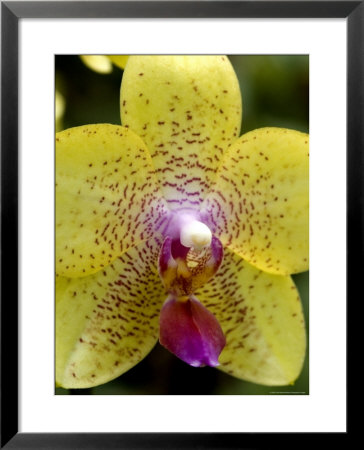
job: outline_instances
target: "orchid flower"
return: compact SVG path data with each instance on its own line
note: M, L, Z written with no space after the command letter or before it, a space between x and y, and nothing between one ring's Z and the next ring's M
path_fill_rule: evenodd
M161 344L191 366L213 366L241 379L264 385L285 385L293 383L300 373L305 356L306 342L304 321L299 294L289 274L308 270L308 135L297 131L277 128L262 128L239 136L242 113L241 93L235 73L226 56L130 56L126 65L121 86L121 126L101 124L72 128L56 134L56 382L66 388L84 388L99 385L119 376L140 362L152 349L159 339Z

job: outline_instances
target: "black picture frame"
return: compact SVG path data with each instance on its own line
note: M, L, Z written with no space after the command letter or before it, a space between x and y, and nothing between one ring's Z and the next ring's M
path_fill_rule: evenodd
M297 440L303 444L310 438L311 434L231 433L101 433L18 433L18 302L18 164L18 23L21 18L250 18L347 18L347 226L347 299L356 297L363 271L363 198L364 100L364 1L196 1L182 2L142 1L84 2L76 1L1 2L1 231L1 448L12 449L64 449L68 448L87 449L162 449L166 448L181 449L224 449L270 447L273 440L279 438L283 447ZM327 436L315 434L315 446L324 438L327 445ZM335 439L347 438L349 433L338 433Z

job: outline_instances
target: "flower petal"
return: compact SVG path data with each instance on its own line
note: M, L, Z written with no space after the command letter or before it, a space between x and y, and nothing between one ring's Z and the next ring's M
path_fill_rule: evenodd
M108 57L104 55L80 55L80 57L82 61L87 67L96 72L104 74L108 74L112 72L113 68L111 63Z
M57 90L55 92L55 128L57 132L62 130L63 126L63 118L66 104L64 96Z
M121 99L122 123L134 131L143 138L150 149L163 192L171 208L190 207L197 209L208 189L222 154L229 144L240 134L242 107L239 85L234 71L227 57L223 56L131 56L125 69L122 82Z
M127 61L129 57L128 55L108 55L108 58L117 66L122 69L124 69L126 65Z
M86 388L104 383L120 375L138 363L153 347L158 339L159 329L159 312L165 298L165 293L155 268L158 255L158 249L155 241L149 241L131 249L105 269L93 275L76 279L57 277L56 294L56 382L65 388Z
M309 176L308 135L297 131L275 128L263 128L245 134L230 147L217 173L216 180L202 207L209 225L225 246L231 249L255 266L267 272L279 274L297 273L308 269L308 231L309 227L308 214L309 197L308 180Z
M164 203L160 193L149 153L141 139L129 130L119 126L99 124L83 126L66 130L56 135L56 270L59 275L70 277L87 275L100 270L129 248L149 238L158 229L158 221L165 212Z
M185 362L195 367L208 366L214 367L219 365L218 358L225 344L225 338L221 329L220 325L212 313L205 308L194 296L181 300L170 294L161 310L160 319L160 343L170 351Z
M306 345L304 319L299 295L291 277L268 274L258 270L230 251L226 250L223 264L213 279L195 294L201 302L213 313L220 324L226 337L226 345L220 356L221 369L234 376L252 382L265 385L287 385L293 383L300 373L304 361Z

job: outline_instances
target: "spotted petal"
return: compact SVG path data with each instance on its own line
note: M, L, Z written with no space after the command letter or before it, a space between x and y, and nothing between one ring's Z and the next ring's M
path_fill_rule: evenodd
M159 332L159 311L165 299L165 293L155 268L158 250L155 242L149 241L136 248L131 249L106 268L93 275L76 279L57 277L56 288L56 382L65 388L86 388L104 383L120 375L138 363L153 347L157 341Z
M226 338L226 345L219 358L222 370L236 377L252 382L265 385L287 385L293 383L300 373L304 361L306 344L305 329L300 297L291 277L278 275L268 274L255 268L228 249L225 254L224 261L219 271L212 280L196 293L201 302L214 314L221 326Z
M121 100L122 123L134 131L144 139L150 150L163 193L171 208L184 207L197 208L208 189L222 154L227 147L238 135L240 130L242 109L239 85L234 71L227 57L223 56L130 56L122 79Z
M76 127L56 134L56 270L59 275L70 277L87 275L95 272L106 266L129 248L147 239L158 230L158 223L165 211L149 154L142 140L129 130L119 126L101 124Z
M263 128L245 134L230 147L217 173L215 182L203 205L206 219L222 243L255 266L270 273L283 274L297 273L308 269L308 180L309 174L308 135L297 131L275 128Z

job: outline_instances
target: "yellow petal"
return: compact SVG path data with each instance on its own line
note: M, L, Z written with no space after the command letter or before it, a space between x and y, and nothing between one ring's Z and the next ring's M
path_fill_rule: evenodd
M77 279L57 278L56 291L56 383L65 388L84 388L99 385L117 377L132 367L148 354L157 341L159 330L159 312L166 295L155 267L158 250L156 243L149 241L136 248L131 249L105 269L94 275Z
M55 93L55 114L56 120L58 120L62 118L64 114L65 108L65 101L64 97L60 92L56 90Z
M147 239L156 232L158 221L164 213L163 199L161 198L149 153L141 139L129 130L119 126L104 124L76 127L56 134L56 270L58 274L67 277L84 276L93 273L106 266L129 248Z
M263 128L245 134L230 147L217 173L215 183L206 199L203 209L211 219L211 227L224 244L255 266L270 273L283 274L297 273L308 269L309 193L309 180L308 135L297 131L275 128Z
M304 321L299 294L290 276L273 275L265 273L253 267L231 251L226 250L223 263L215 277L196 294L199 299L217 318L225 334L227 343L219 358L221 364L220 369L234 376L254 383L275 386L292 384L301 372L305 356L306 342Z
M107 56L103 55L80 55L80 57L82 61L87 67L96 72L104 74L107 74L112 72L112 65L110 61Z
M55 94L55 120L56 118L55 124L56 132L61 131L63 127L63 118L65 110L65 99L63 95L58 91L56 89Z
M222 154L229 144L240 134L242 107L239 85L236 75L227 57L223 56L131 56L124 72L121 91L121 103L122 123L142 137L150 150L163 193L171 208L184 207L197 208L208 189Z
M128 55L108 55L109 58L114 64L122 69L124 69L126 64L129 57Z

